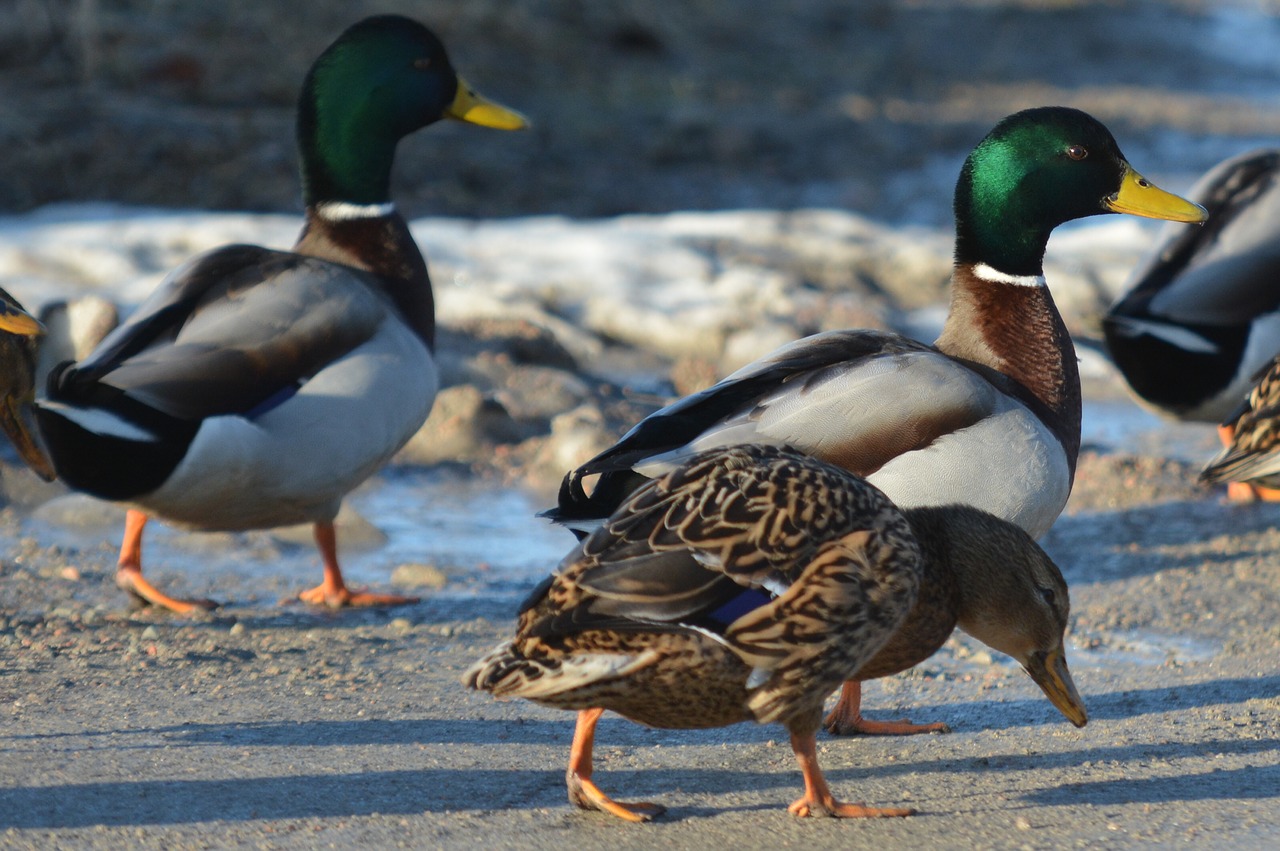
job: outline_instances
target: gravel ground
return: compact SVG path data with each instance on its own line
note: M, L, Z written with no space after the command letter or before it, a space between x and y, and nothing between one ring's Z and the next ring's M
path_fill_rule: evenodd
M800 779L781 729L746 725L704 732L659 733L614 718L601 725L597 779L616 794L662 801L671 811L655 824L633 826L568 806L562 782L573 718L524 703L499 703L458 686L459 673L512 628L513 595L473 594L449 582L418 605L387 612L318 612L260 601L296 588L307 576L211 574L160 567L155 578L178 590L233 600L215 616L187 619L130 611L111 583L112 547L71 548L34 541L13 508L1 515L8 551L0 561L0 749L0 846L7 848L396 847L582 848L846 846L850 841L892 847L1273 846L1280 838L1280 631L1274 615L1280 605L1280 508L1230 505L1192 484L1195 469L1158 456L1086 450L1073 503L1044 541L1072 587L1071 664L1091 717L1082 731L1067 725L1012 663L961 635L923 666L867 688L871 716L947 721L952 735L821 741L821 758L837 794L878 804L915 806L920 814L907 820L849 823L796 820L783 809L798 793ZM218 536L210 546L225 561L271 558L260 536Z

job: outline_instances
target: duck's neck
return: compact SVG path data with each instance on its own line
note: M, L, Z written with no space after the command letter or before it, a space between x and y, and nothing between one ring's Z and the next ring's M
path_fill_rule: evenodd
M297 120L297 136L304 200L308 208L339 200L358 205L383 204L390 202L390 178L397 145L404 133L392 128L379 111L379 103L373 100L353 98L316 83L314 69L305 82L299 102Z
M325 202L308 206L303 229L294 248L294 252L346 265L371 273L378 278L383 290L396 306L406 321L430 349L434 349L434 302L425 262L404 220L390 203L366 205L342 202Z
M1073 473L1080 442L1081 412L1080 382L1075 350L1070 336L1041 274L1009 275L982 263L958 262L953 273L950 313L935 346L949 356L996 370L1020 383L1046 410L1037 412L1063 441Z
M913 508L903 510L922 550L920 583L916 601L906 618L887 644L858 671L857 678L863 680L874 679L903 671L925 660L944 644L955 628L962 606L962 590L952 564L946 536L945 522L939 520L937 509Z

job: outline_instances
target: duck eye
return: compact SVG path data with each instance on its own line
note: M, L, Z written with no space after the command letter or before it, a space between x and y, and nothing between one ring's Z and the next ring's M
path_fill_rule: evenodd
M1068 148L1066 152L1069 157L1074 160L1083 160L1088 156L1088 152L1085 147L1078 145L1073 145Z
M1056 597L1054 590L1051 588L1044 587L1039 589L1040 593L1047 604L1051 607L1053 607Z
M413 67L418 70L424 70L430 67L431 63L430 58L418 58L413 61Z

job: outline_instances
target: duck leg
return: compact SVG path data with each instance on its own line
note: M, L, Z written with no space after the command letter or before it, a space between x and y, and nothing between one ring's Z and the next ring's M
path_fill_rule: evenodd
M321 584L299 594L299 599L308 603L327 606L332 608L405 605L419 602L421 598L397 595L375 594L362 590L353 592L345 584L337 558L336 533L332 522L319 522L314 525L314 535L323 564L324 576Z
M951 732L950 726L942 722L926 724L914 724L906 719L895 721L875 721L863 718L860 711L861 695L861 681L851 680L845 682L836 706L823 722L825 729L833 735L907 735L936 732L947 733Z
M805 783L805 794L790 805L788 811L799 817L826 816L841 818L870 818L903 817L915 814L916 810L908 808L871 808L864 805L838 802L834 797L817 762L816 747L816 737L813 732L802 734L792 731L790 735L791 744L800 766Z
M665 807L649 802L622 803L613 800L603 793L591 780L593 768L592 761L595 728L604 711L602 708L579 710L566 778L569 801L582 809L594 809L610 813L627 821L638 822L648 821L666 811Z
M1227 497L1230 502L1245 503L1258 501L1273 502L1280 502L1280 489L1271 488L1244 482L1227 482ZM1232 446L1235 430L1234 425L1227 424L1218 426L1218 432L1220 439L1224 446Z
M129 509L126 515L125 528L117 567L116 585L146 605L155 605L183 615L197 609L210 610L218 608L219 603L206 599L187 600L171 597L160 591L142 576L142 538L144 529L149 518L147 514L135 509Z

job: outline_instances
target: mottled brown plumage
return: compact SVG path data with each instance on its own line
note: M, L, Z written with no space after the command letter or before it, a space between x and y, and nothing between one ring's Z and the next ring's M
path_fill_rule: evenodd
M997 650L1021 662L1065 715L1079 726L1087 720L1077 697L1061 702L1053 696L1066 684L1042 681L1035 671L1052 667L1062 650L1069 614L1068 588L1060 571L1044 551L1021 529L968 506L906 508L905 514L923 550L923 576L916 604L892 639L843 687L840 702L823 724L835 734L941 732L950 729L943 723L915 725L905 721L871 721L860 716L860 682L899 673L924 661L938 650L957 626Z
M582 710L568 775L571 801L629 818L644 818L659 809L652 805L629 807L611 800L590 783L592 735L601 707L651 726L669 728L714 727L747 720L785 724L806 779L806 795L792 805L792 811L854 817L905 815L909 811L872 809L837 803L826 787L812 751L824 698L876 658L911 615L922 577L934 572L950 575L944 562L985 546L989 524L1018 533L1017 544L1039 550L1025 533L972 508L926 509L916 525L864 479L787 448L744 445L703 453L636 491L533 592L520 611L516 635L471 668L463 681L500 697L517 696L558 708ZM1061 629L1048 639L1007 641L1023 658L1044 645L1061 655ZM1065 711L1084 714L1063 663ZM940 628L920 622L911 634L951 632L955 615ZM933 617L933 608L916 611L917 620Z
M1252 486L1256 495L1273 500L1280 497L1270 489L1280 488L1280 355L1254 376L1255 383L1243 405L1222 426L1226 447L1205 468L1200 475L1201 481L1208 483L1230 482L1246 483Z

